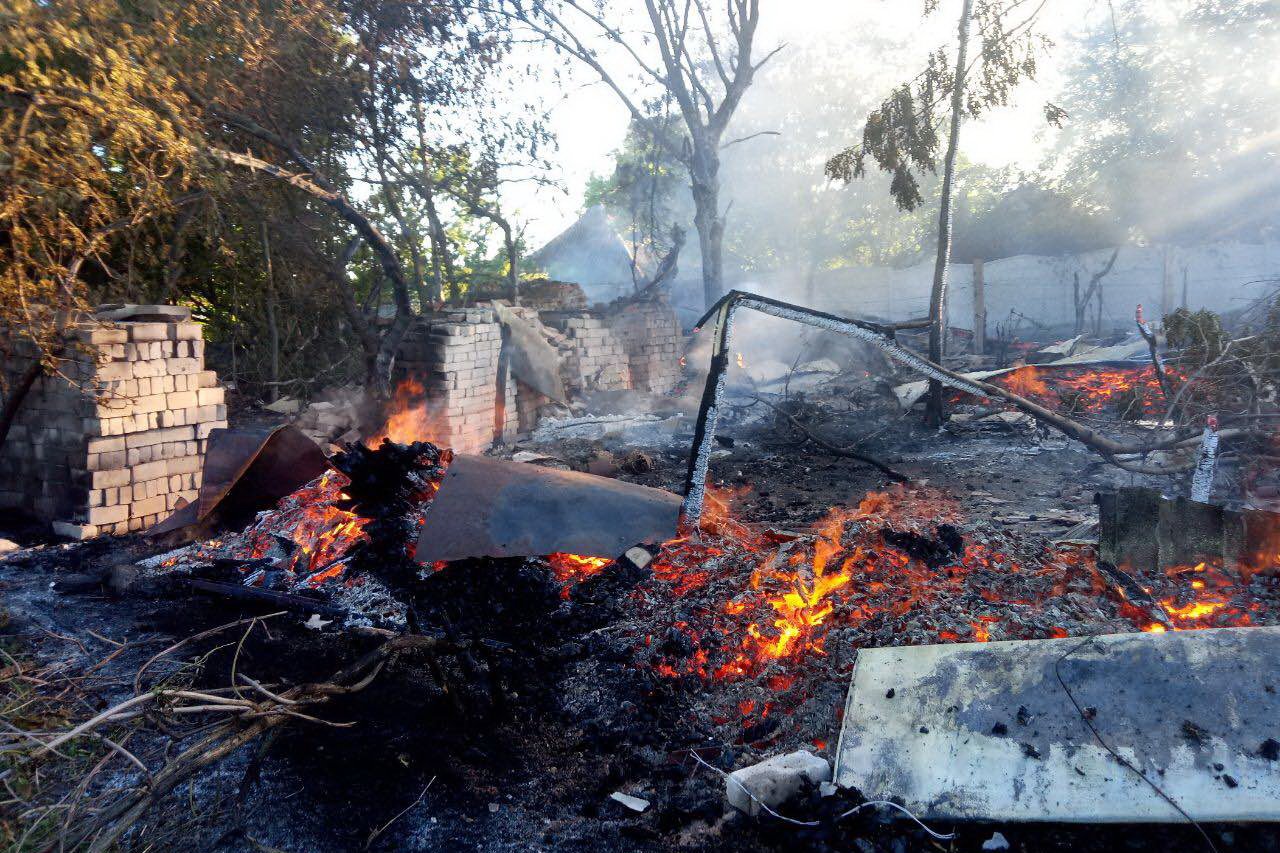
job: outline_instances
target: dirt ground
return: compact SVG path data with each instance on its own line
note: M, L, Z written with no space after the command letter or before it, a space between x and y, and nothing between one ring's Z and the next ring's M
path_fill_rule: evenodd
M976 850L998 829L1016 850L1084 851L1209 849L1193 827L960 826L955 841L936 843L908 825L861 817L807 828L723 813L720 779L682 757L692 739L716 734L680 718L701 691L717 688L627 680L625 655L611 661L609 648L561 655L542 673L512 676L516 698L507 708L473 718L459 717L418 667L394 670L362 694L326 707L325 718L358 722L350 729L292 725L263 749L251 744L204 772L159 804L124 841L128 849L248 851L447 850L668 850L817 849L873 851ZM988 523L1027 543L1045 541L1094 516L1093 492L1139 480L1105 465L1092 453L1053 434L1011 432L958 434L926 429L917 418L851 411L812 425L830 442L842 446L873 435L862 447L914 480L957 498L969 524ZM0 563L6 653L36 665L82 671L115 654L84 687L85 701L99 708L128 695L132 674L156 649L196 631L262 612L260 608L184 596L116 598L96 588L65 595L50 586L91 566L134 559L149 550L138 538L21 551ZM797 441L767 417L749 424L728 418L711 472L714 481L738 494L733 510L744 520L801 530L836 505L852 505L888 483L875 469ZM307 629L288 616L243 644L238 664L260 679L321 677L361 642ZM626 435L525 446L584 469L643 452L653 469L616 476L679 492L684 478L688 436L678 432L670 441L641 446ZM1207 828L1220 850L1280 851L1280 833L1262 826ZM748 744L698 742L725 767L739 766L757 754ZM830 818L845 802L814 796L789 811L795 818ZM226 640L210 644L201 677L216 682L229 664ZM618 789L653 800L645 814L635 814L608 798ZM98 776L90 790L136 782L122 763ZM601 709L616 701L634 704L625 726ZM807 746L831 757L831 751L783 740L769 743L766 754ZM560 628L513 622L519 629L560 638ZM20 823L21 803L3 807L9 832ZM826 686L838 704L847 684ZM16 525L0 535L33 536ZM597 682L603 695L586 696Z

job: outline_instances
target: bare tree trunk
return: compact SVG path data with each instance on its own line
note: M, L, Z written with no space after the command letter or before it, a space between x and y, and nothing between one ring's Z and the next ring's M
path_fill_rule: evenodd
M267 227L264 221L261 225L261 236L265 260L266 284L266 314L270 355L270 381L267 394L268 402L275 403L279 396L279 331L276 308L276 298L271 255Z
M450 293L457 293L452 272L452 263L449 255L448 240L438 213L430 185L425 185L423 193L428 221L432 250L431 254L432 270L432 301L439 301L445 298L445 283L448 282Z
M24 401L36 381L43 372L41 361L37 358L23 373L4 400L4 404L0 409L0 447L2 447Z
M698 233L702 260L704 307L708 307L716 302L723 293L723 259L722 255L724 223L719 211L718 155L713 142L695 143L690 169L692 195L695 206L694 224Z
M960 128L963 115L965 74L970 23L973 0L964 0L958 31L958 50L951 104L951 121L949 141L945 157L940 209L938 242L930 303L929 360L940 365L943 360L948 269L951 248L953 216L951 200ZM926 422L933 426L941 425L944 416L942 384L931 378L926 411Z
M975 354L981 355L985 353L986 345L986 327L987 315L985 303L985 291L984 260L975 258L972 262L974 323L973 336L973 349Z
M518 261L518 254L516 242L513 230L508 220L504 217L495 215L494 218L503 233L504 245L508 263L507 278L513 304L518 306L520 303Z
M1073 303L1075 314L1074 335L1080 335L1083 329L1085 318L1085 310L1086 306L1081 303L1079 289L1080 291L1080 284L1079 271L1073 272Z

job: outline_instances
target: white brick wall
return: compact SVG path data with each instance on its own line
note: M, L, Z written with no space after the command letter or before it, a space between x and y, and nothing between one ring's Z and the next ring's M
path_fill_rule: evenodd
M25 401L11 434L0 450L0 507L18 507L54 523L58 532L84 539L102 533L120 534L142 529L165 517L182 500L195 501L200 485L204 449L210 431L226 426L225 398L215 373L204 369L202 327L194 322L123 322L108 325L88 324L77 333L85 352L77 352L64 372L83 381L78 387L57 376L41 378ZM12 377L21 373L35 353L19 339L2 369Z

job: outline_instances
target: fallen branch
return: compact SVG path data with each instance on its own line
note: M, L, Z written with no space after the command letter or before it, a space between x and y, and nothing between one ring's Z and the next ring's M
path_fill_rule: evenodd
M209 733L176 756L150 778L146 789L125 793L61 839L53 841L47 849L53 850L63 841L70 850L88 842L91 853L108 850L154 803L201 769L218 761L292 719L345 727L352 724L334 723L297 711L296 707L322 704L337 696L353 694L367 688L396 656L410 650L435 650L452 646L448 641L436 637L417 635L398 635L384 642L332 676L328 681L299 685L276 694L246 676L245 680L267 697L260 702L218 696L214 692L159 689L131 697L69 731L43 743L43 753L104 723L133 715L134 710L166 700L185 699L203 703L170 708L170 712L224 712L228 716ZM203 637L230 626L197 635Z
M765 405L784 418L808 440L834 455L857 460L876 468L892 480L896 482L909 482L910 478L878 459L869 455L850 448L843 448L833 444L815 435L803 425L800 421L777 405L760 397L754 397L755 401Z
M1157 340L1148 323L1144 322L1142 305L1140 303L1136 309L1135 318L1138 331L1148 345L1153 369L1163 395L1166 401L1173 397L1174 393L1162 359L1159 353ZM1172 405L1169 412L1172 413Z

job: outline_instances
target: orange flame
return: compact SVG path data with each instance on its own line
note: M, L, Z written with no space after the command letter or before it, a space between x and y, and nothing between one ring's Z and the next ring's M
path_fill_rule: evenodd
M376 447L384 439L403 444L421 441L440 443L435 437L443 434L439 423L430 410L425 387L417 378L408 375L398 383L391 399L387 404L384 425L376 433L364 439L365 446Z
M1021 368L1003 376L1003 385L1010 391L1024 397L1039 397L1047 395L1049 391L1048 387L1035 367L1028 366Z
M547 558L554 576L564 587L561 595L567 598L570 587L586 578L600 573L612 560L608 558L578 555L565 553L552 553Z

